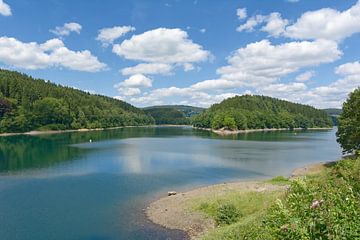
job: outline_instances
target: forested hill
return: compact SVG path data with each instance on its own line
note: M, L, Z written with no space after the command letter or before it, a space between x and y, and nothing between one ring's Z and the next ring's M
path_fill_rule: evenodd
M275 128L290 128L288 129L299 128L328 127L332 127L332 122L328 115L325 111L316 109L310 106L299 104L264 96L243 95L227 99L218 104L214 104L207 110L195 117L192 124L196 127L219 129L223 128L235 130L238 129L252 129Z
M145 114L143 110L137 108L125 102L108 97L98 95L94 95L75 89L54 84L44 80L34 78L17 72L0 69L0 132L22 132L39 129L44 130L76 129L83 128L102 128L132 125L130 126L154 124L153 118Z
M164 105L162 106L156 106L148 107L144 108L144 111L155 119L156 124L165 124L186 125L191 124L191 117L192 117L200 113L204 110L203 108L181 105Z

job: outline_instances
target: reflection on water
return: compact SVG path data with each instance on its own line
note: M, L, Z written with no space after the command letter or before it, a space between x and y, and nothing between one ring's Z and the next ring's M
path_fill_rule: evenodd
M0 236L4 239L64 239L64 232L68 233L65 239L165 239L170 236L181 239L182 233L166 231L145 221L141 210L149 200L154 198L157 193L173 189L180 190L186 187L216 183L233 179L262 178L272 176L289 174L291 169L314 162L339 159L342 153L335 140L335 131L275 132L243 134L234 136L219 137L209 132L196 130L186 127L159 127L157 128L130 128L102 131L57 134L53 135L0 137Z

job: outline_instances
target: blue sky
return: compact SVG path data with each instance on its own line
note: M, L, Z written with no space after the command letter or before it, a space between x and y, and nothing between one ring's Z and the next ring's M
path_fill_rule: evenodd
M349 92L360 85L359 43L360 39L360 3L356 0L329 0L325 1L301 0L237 0L222 1L208 0L120 1L110 0L74 1L46 0L0 0L0 67L19 71L60 84L121 99L140 107L163 104L188 104L198 106L208 106L230 96L245 94L262 94L321 107L340 107Z

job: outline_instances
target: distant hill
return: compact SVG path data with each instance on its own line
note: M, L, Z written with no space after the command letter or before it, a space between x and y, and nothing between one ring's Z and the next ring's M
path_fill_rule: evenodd
M332 121L326 112L307 105L303 105L265 96L247 95L237 96L225 100L218 104L214 104L208 109L204 111L193 119L193 125L197 127L217 129L223 128L236 130L237 129L252 129L275 128L301 128L326 127L332 126Z
M340 116L338 115L342 114L343 110L341 109L333 108L330 108L326 109L322 109L329 114L331 116Z
M338 117L342 114L343 110L341 109L334 108L330 108L328 109L323 109L324 111L328 113L328 114L331 118L333 122L333 125L336 126L338 125Z
M181 105L163 105L161 106L156 106L148 107L144 108L144 111L155 119L156 124L165 124L186 125L191 124L191 118L196 115L200 113L205 110L203 108Z
M144 113L144 111L133 106L125 102L104 96L90 94L86 92L52 83L39 79L35 79L29 76L17 72L0 69L0 132L22 132L39 129L40 130L56 130L69 129L92 128L102 128L133 125L146 125L154 123L154 119Z

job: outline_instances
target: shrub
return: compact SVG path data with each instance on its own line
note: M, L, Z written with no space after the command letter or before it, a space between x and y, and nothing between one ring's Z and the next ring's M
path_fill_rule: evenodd
M215 222L219 225L231 224L236 222L240 216L240 215L234 204L228 203L224 203L219 206L216 211Z

